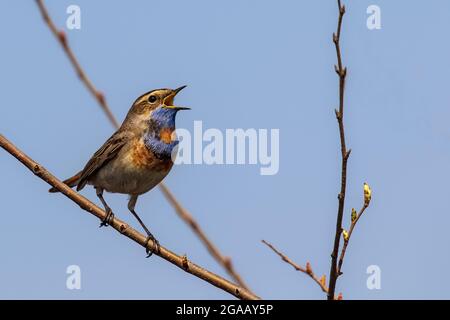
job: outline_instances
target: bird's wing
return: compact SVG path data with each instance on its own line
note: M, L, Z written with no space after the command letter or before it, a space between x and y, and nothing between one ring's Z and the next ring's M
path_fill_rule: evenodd
M102 167L115 157L126 142L126 137L119 132L117 132L111 136L97 152L93 155L84 168L81 173L79 181L77 185L77 191L81 190L86 184L90 176L98 171Z

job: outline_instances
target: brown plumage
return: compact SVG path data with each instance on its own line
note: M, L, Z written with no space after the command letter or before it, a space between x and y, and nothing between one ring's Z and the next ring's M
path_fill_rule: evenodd
M81 190L88 184L93 185L108 215L101 225L107 225L113 218L113 214L103 197L103 190L110 192L129 194L130 198L128 205L130 212L135 216L146 232L149 238L153 239L157 243L153 236L134 210L138 196L149 191L162 181L169 172L173 165L171 157L172 150L178 142L174 140L172 134L175 129L175 116L177 112L189 108L176 107L172 106L175 95L184 88L184 86L174 90L168 89L160 89L151 91L141 96L135 101L121 126L94 154L87 163L82 171L63 182L72 188L76 186L77 191ZM58 192L53 187L49 192Z

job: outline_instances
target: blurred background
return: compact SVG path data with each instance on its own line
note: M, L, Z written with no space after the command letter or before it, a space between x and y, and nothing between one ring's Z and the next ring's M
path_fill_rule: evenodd
M64 28L73 49L92 81L103 93L120 122L137 96L154 88L189 85L177 98L178 104L192 107L192 111L179 113L177 126L192 129L194 120L203 120L203 128L280 128L280 170L275 176L260 176L258 165L177 165L165 181L224 254L231 256L237 270L257 294L266 299L323 299L325 294L306 276L292 269L259 241L265 238L300 265L310 261L316 274L328 274L334 234L340 178L340 155L337 123L333 111L338 101L338 80L333 68L336 58L331 36L337 24L337 1L231 1L183 0L137 1L44 1L58 28ZM449 298L447 272L450 266L449 240L450 118L450 45L448 39L450 2L442 0L424 1L344 1L347 7L342 33L343 60L348 67L346 94L346 129L348 147L353 148L349 162L348 193L344 227L349 225L351 207L361 207L363 182L367 181L373 189L372 205L362 217L352 237L337 289L346 299ZM5 152L0 151L0 299L227 299L233 297L155 257L145 259L145 251L110 228L98 229L98 221L63 196L46 192L49 187ZM61 179L77 172L113 131L112 126L78 78L63 51L43 21L34 1L1 1L0 6L1 49L0 54L0 132ZM137 211L164 246L221 275L225 274L185 224L180 220L157 187L138 201ZM139 227L126 208L127 200L125 195L106 194L106 199L120 218ZM81 30L66 30L67 7L73 3L81 7ZM66 267L77 264L81 269L81 290L66 289ZM374 4L381 8L381 30L368 30L366 7ZM372 264L381 268L381 290L368 290L366 268ZM81 193L99 204L93 188L85 188Z

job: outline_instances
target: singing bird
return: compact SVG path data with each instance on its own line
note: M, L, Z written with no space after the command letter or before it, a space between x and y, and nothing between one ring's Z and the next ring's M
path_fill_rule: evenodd
M71 187L76 187L77 191L81 190L88 184L94 187L97 195L104 207L107 215L100 226L107 226L115 216L103 197L104 191L129 195L128 209L136 218L147 234L147 241L152 240L156 246L151 250L146 249L149 257L154 250L158 250L159 243L143 222L135 210L136 203L139 196L149 191L161 182L173 167L172 155L178 143L174 133L175 129L175 118L178 111L190 109L185 107L178 107L173 105L175 97L185 86L174 89L161 89L153 90L142 95L136 99L119 129L103 144L87 163L82 171L63 182ZM53 187L49 192L58 192Z

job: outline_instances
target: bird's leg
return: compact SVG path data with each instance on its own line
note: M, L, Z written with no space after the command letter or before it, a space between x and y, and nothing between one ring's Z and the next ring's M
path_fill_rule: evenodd
M141 225L147 234L146 247L147 258L149 257L155 252L159 251L159 243L142 221L135 211L135 207L138 197L137 195L132 195L129 200L128 207L129 210L135 217ZM147 248L148 243L151 239L152 240L154 244L153 248L151 250Z
M111 209L106 202L103 197L103 189L97 187L96 189L95 187L97 196L101 201L107 214L107 216L102 221L100 225L100 227L106 226L110 225L114 218L114 215Z

